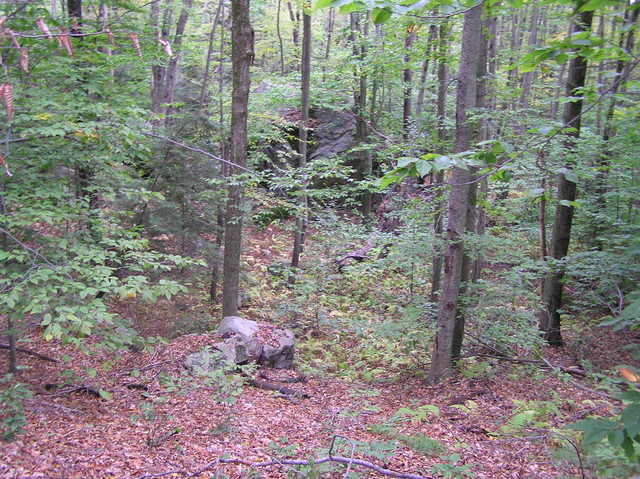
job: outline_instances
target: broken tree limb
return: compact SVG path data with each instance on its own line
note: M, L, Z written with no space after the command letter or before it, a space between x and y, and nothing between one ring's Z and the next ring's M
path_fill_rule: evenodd
M363 247L345 254L344 254L335 260L339 270L341 270L349 264L350 260L355 260L356 262L360 262L364 260L367 256L370 250L374 247L374 243L373 239L369 239Z
M272 391L278 392L283 395L293 397L306 399L310 397L308 394L297 391L271 382L265 381L258 379L249 379L248 382L249 385L257 388Z
M525 364L529 364L540 367L546 369L557 369L565 373L576 376L581 377L585 377L586 373L583 371L567 367L550 365L546 360L541 361L522 358L516 358L505 356L499 355L493 355L487 354L479 353L474 356L487 357L515 363Z
M39 359L46 361L57 363L59 361L43 354L34 351L19 347L16 347L15 350L22 353L33 356ZM0 349L6 349L8 350L12 348L9 345L0 343Z
M221 464L234 464L243 465L254 468L283 465L302 466L318 465L331 462L347 465L354 465L363 467L369 469L386 476L404 479L434 479L433 476L424 476L416 474L404 473L384 468L368 461L359 459L340 456L328 456L313 460L303 460L287 459L258 462L252 462L240 459L230 458L220 458L213 461L196 471L192 472L181 470L176 470L153 474L146 474L136 479L150 479L174 475L178 475L184 477L198 477L203 473Z

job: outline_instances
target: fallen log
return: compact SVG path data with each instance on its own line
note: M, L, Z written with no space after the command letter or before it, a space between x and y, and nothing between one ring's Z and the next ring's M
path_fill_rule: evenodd
M306 399L310 397L308 394L297 391L271 382L265 381L258 379L249 379L248 382L250 386L265 390L278 392L283 395L289 397L301 398Z
M45 361L57 363L59 361L43 354L28 349L17 347L14 349L18 352L36 357L37 358ZM9 350L11 349L10 345L0 343L0 349L5 349Z
M340 271L345 267L349 265L350 261L353 260L359 262L363 261L367 256L370 250L374 247L374 243L373 239L369 239L363 247L348 253L344 254L337 259L336 258L336 263Z

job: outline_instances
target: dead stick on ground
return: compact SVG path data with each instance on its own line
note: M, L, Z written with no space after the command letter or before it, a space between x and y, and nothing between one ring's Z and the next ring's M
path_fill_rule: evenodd
M475 355L478 356L487 357L505 361L524 364L529 364L544 368L557 369L565 373L581 377L585 377L586 373L582 371L561 366L556 366L552 365L547 361L543 359L542 361L522 358L514 358L506 356L502 356L486 354L479 353Z
M16 347L15 350L22 353L33 356L39 359L46 361L53 362L57 363L59 361L40 353L20 347ZM10 345L0 343L0 349L11 349Z
M368 461L340 456L331 456L317 459L312 461L287 459L261 462L251 462L240 459L226 458L228 459L221 458L214 460L202 468L192 473L181 470L177 470L154 474L147 474L139 477L136 479L151 479L176 474L185 477L196 477L205 472L220 464L235 464L244 465L250 467L264 467L280 465L309 466L333 462L348 465L358 465L375 471L383 475L403 479L434 479L433 476L423 476L414 474L398 472L381 467Z

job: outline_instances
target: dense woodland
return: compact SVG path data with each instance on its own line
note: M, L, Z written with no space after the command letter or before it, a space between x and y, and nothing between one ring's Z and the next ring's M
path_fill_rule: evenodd
M3 0L0 15L0 478L198 477L625 478L640 474L640 76L637 32L640 2L625 0ZM259 321L265 345L282 327L296 334L294 369L278 369L221 356L219 321L234 316ZM194 354L212 368L189 368L184 358Z

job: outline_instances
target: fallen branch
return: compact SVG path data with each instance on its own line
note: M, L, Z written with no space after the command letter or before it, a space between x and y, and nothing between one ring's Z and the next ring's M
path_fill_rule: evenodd
M304 393L270 382L257 379L249 379L248 384L251 386L261 389L278 392L286 396L306 399L310 397L308 394Z
M307 377L303 375L298 376L293 378L289 378L279 379L269 377L264 371L260 371L258 374L259 377L267 381L285 383L290 383L288 384L297 383L307 383Z
M374 246L374 241L370 238L363 247L348 253L344 254L337 259L336 258L336 263L340 271L349 264L350 260L355 260L356 262L360 262L364 260L367 256L369 252Z
M219 459L218 462L224 464L239 464L251 467L265 467L275 465L285 465L304 466L317 465L332 462L348 465L358 465L375 471L386 476L394 477L404 479L431 479L431 476L423 476L415 474L399 472L384 468L368 461L340 456L329 456L310 461L302 460L289 460L285 459L276 461L259 462L255 463L239 459Z
M475 356L479 356L492 358L510 362L524 364L529 364L537 366L543 368L557 369L565 373L581 377L586 377L586 373L583 371L571 368L561 366L557 366L551 365L548 361L544 360L534 360L523 358L516 358L500 355L493 355L480 353Z
M19 347L16 347L15 350L22 353L33 356L39 359L46 361L57 363L59 361L43 354L34 351ZM10 345L0 343L0 349L11 349Z
M213 461L198 470L191 473L183 470L175 470L161 473L151 474L146 474L136 479L150 479L173 475L179 475L183 477L198 477L203 473L221 464L234 464L243 465L254 468L283 465L302 466L318 465L333 462L348 465L346 466L355 465L370 469L382 475L403 479L434 479L433 476L424 476L408 473L404 473L387 469L365 460L340 456L330 456L312 460L304 460L286 459L261 462L252 462L240 459L230 458L220 458Z

